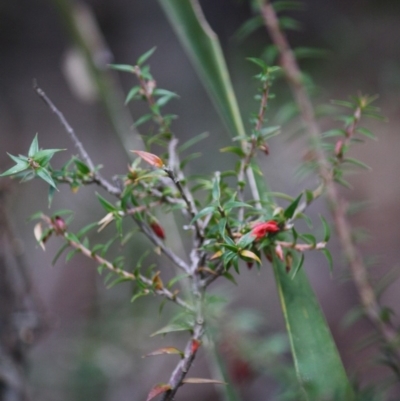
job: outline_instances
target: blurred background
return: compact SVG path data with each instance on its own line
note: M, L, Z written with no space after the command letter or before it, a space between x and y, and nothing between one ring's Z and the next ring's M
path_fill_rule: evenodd
M168 105L168 110L180 117L173 124L174 132L181 142L207 131L210 135L194 149L204 154L188 165L187 174L205 174L234 167L235 158L218 151L228 143L229 138L157 1L99 0L82 1L52 0L3 0L0 4L0 170L4 171L13 164L5 152L25 155L34 136L38 132L40 147L68 149L55 157L53 165L58 168L76 151L57 119L31 89L34 78L70 122L96 164L103 164L102 172L107 178L126 173L130 157L124 149L136 149L141 146L131 123L147 111L141 103L120 108L121 100L135 82L133 76L115 74L105 69L108 63L133 64L140 55L156 45L157 49L150 60L151 70L159 87L176 92L181 97ZM185 334L149 338L150 334L165 324L176 309L169 305L159 314L159 300L144 298L130 305L132 289L128 283L107 290L93 262L78 255L68 262L62 256L53 267L51 262L61 244L52 238L43 253L33 237L33 224L26 219L39 210L47 211L47 185L36 181L20 185L8 179L1 179L0 328L0 360L1 400L144 400L153 384L167 381L177 359L173 356L141 359L142 355L164 346L183 346ZM354 226L371 235L360 245L371 264L371 276L377 281L398 265L399 254L400 194L400 140L398 130L400 115L400 2L393 0L304 0L304 11L290 14L300 22L301 30L288 32L292 46L318 47L327 51L324 58L302 60L301 65L313 78L316 104L329 104L331 99L345 99L360 92L379 95L377 102L387 122L371 120L364 124L379 138L354 148L352 154L373 168L350 178L354 191L343 190L348 200L369 201L369 207L353 217ZM229 282L215 285L214 291L229 301L222 313L218 347L236 390L247 400L276 400L290 373L285 368L289 361L282 317L271 270L267 264L260 271L243 269L236 287ZM324 310L348 372L364 387L389 378L388 370L376 361L376 347L357 347L374 332L368 321L360 320L349 326L343 324L346 313L358 305L358 298L334 238L329 245L334 257L334 275L330 277L326 260L317 253L307 255L306 268ZM205 0L200 2L211 26L220 37L245 122L259 106L253 99L257 89L253 75L258 71L245 58L259 56L270 42L265 30L260 29L246 39L238 40L237 30L252 16L248 2L236 0ZM270 141L271 155L259 158L271 189L295 196L304 185L295 175L306 149L295 122L284 125L283 134ZM84 188L73 194L67 187L61 187L50 210L71 209L76 213L71 229L77 230L89 222L101 220L105 213L94 197L95 188ZM76 46L77 34L67 16L71 8L92 53L93 65L108 89L108 95L99 94ZM284 120L290 92L281 81L275 88L276 98L271 103L267 119L274 125ZM213 385L181 389L175 399L224 399ZM398 323L400 284L392 278L392 284L382 296L382 303L392 309L394 322ZM190 376L212 377L215 373L215 362L201 352ZM172 221L162 220L167 232L167 245L186 255ZM123 253L135 262L149 243L139 236ZM322 199L310 211L312 219L328 211ZM171 268L166 260L153 258L167 273ZM340 122L323 119L323 127L339 127ZM100 236L103 240L114 231L109 227ZM400 397L399 388L391 389L393 399Z

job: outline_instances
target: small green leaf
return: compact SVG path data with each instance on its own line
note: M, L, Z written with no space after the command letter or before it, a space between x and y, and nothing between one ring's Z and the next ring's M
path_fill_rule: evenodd
M293 18L285 16L286 17L283 17L279 18L279 22L280 26L283 30L291 30L300 31L302 27L302 26L298 21Z
M178 149L179 152L182 152L186 150L195 144L203 140L209 136L209 134L208 132L204 132L204 133L199 134L182 144Z
M16 165L1 174L0 175L1 176L7 176L14 175L30 168L30 166L28 162L24 160L19 160ZM12 155L9 154L9 156L13 158Z
M113 205L100 195L101 194L96 193L96 195L104 209L108 212L114 212L117 210L115 206Z
M58 190L48 170L43 167L41 167L36 170L35 169L36 174L50 185L56 189Z
M186 274L181 274L176 276L170 280L167 284L167 288L170 288L175 284L181 280L186 278L190 277L190 275L185 273Z
M329 264L329 268L331 275L333 271L333 260L330 251L327 249L325 248L321 250L321 251L325 256Z
M331 233L330 226L326 220L321 214L320 217L320 218L322 222L324 230L324 242L328 242L330 238Z
M129 281L133 281L133 278L129 277L118 277L118 278L114 280L114 281L107 285L107 289L109 289L120 283Z
M302 192L285 210L284 213L285 218L290 219L294 216L295 212L303 194Z
M140 91L140 87L138 86L133 86L135 87L131 88L126 97L125 101L125 105L127 105L130 101L134 99L139 92Z
M77 249L71 249L73 250L69 251L66 257L66 261L69 262L73 257L74 256L78 253L79 253L79 250Z
M222 153L233 153L240 157L245 157L245 153L242 149L242 148L234 146L229 146L227 147L221 148L220 151Z
M251 231L244 235L243 235L237 243L237 247L244 248L245 248L253 242L254 242L255 238L256 238L252 233Z
M283 0L279 1L272 2L275 12L280 13L278 12L286 11L303 10L305 6L303 2L296 0Z
M213 182L212 197L214 201L219 203L220 197L220 178L218 175L214 178Z
M39 150L38 139L38 134L36 134L30 146L28 153L28 157L32 158Z
M132 296L131 300L130 301L131 303L135 302L138 298L148 295L149 293L145 291L141 292L139 292Z
M262 59L249 57L246 59L253 63L259 66L264 72L268 67L267 65Z
M253 252L249 250L242 250L239 252L242 257L251 259L257 261L257 263L261 264L261 261L259 257Z
M48 208L50 208L52 203L53 197L54 199L55 192L56 192L54 187L53 186L49 186L48 195Z
M51 263L52 263L53 267L54 266L58 259L64 251L65 250L69 247L69 244L67 243L65 244L58 250Z
M153 47L153 48L149 50L141 56L139 58L137 61L137 65L140 66L148 60L155 51L156 49L156 47Z
M207 215L214 213L216 210L216 206L209 206L203 209L198 213L196 215L192 220L190 224L192 224L199 219Z
M235 200L231 200L224 204L223 207L225 211L229 211L234 208L240 208L238 207L249 208L254 209L254 207L244 202L234 201Z
M353 158L347 158L343 160L343 163L349 163L366 170L371 170L371 169L368 165L357 159Z
M274 127L270 127L262 128L260 132L261 132L261 135L264 140L269 140L269 139L278 135L281 133L281 130L279 126L272 126Z
M345 130L341 129L332 129L330 130L325 132L321 134L321 137L324 138L335 137L339 136L342 137L346 136L346 134Z
M45 150L41 150L36 153L33 157L34 161L36 161L40 166L45 167L49 162L55 153L66 150L64 149L47 149Z
M171 333L171 332L184 331L192 330L192 328L189 324L185 323L172 323L151 334L150 337L156 336L157 335Z
M239 28L235 34L235 36L238 41L242 41L247 37L258 29L264 26L264 22L262 16L258 15L249 19Z
M316 48L304 47L296 47L298 48L294 49L294 53L295 55L298 60L302 59L311 58L315 59L318 58L325 58L328 56L329 52L325 49Z
M123 72L133 73L134 69L133 70L133 66L129 65L117 64L109 64L108 67L114 70L120 71Z
M356 132L369 138L376 141L377 139L375 135L369 130L363 127L360 127L356 129Z
M339 100L331 100L331 103L335 105L337 105L348 108L353 109L354 109L355 105L352 102Z
M237 283L234 277L231 273L227 272L226 272L221 275L230 281L234 284L237 285Z
M304 261L305 258L304 253L302 253L299 260L298 264L296 266L293 271L292 279L294 279L299 271L303 265Z
M152 116L151 114L147 114L141 117L137 120L135 121L134 126L137 127L143 124L148 121L152 118Z
M313 245L314 247L316 244L316 238L311 234L300 234L299 237L303 239L308 243Z
M80 160L76 158L74 160L74 164L75 164L78 171L83 175L88 175L91 171L89 167L83 162Z

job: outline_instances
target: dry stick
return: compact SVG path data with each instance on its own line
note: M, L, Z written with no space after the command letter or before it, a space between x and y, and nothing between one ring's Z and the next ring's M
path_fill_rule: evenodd
M361 302L367 316L381 334L388 345L392 348L398 337L398 333L389 322L384 322L381 318L381 309L376 298L373 288L369 281L368 274L360 253L356 247L351 232L351 228L346 218L346 203L339 194L330 171L328 162L321 148L317 146L315 150L315 155L318 163L320 176L324 182L336 229L340 242L348 261ZM262 17L269 33L280 54L280 62L300 110L301 115L308 132L315 143L319 144L320 131L315 118L314 110L303 83L301 73L286 37L280 28L276 14L271 4L268 2L261 7ZM396 357L400 360L400 355L396 352Z
M135 274L129 272L121 269L115 266L109 261L97 254L93 252L82 244L70 239L67 232L59 229L48 216L42 214L42 219L54 230L56 234L64 238L72 248L79 250L82 254L98 263L98 264L103 266L110 271L128 280L135 281L138 277L143 282L150 286L153 286L153 281L139 273ZM154 289L156 294L160 295L186 309L193 312L193 307L180 298L175 294L164 288Z
M83 160L88 166L95 181L106 190L113 195L119 196L121 192L118 188L114 186L106 180L96 171L95 166L91 159L89 155L76 135L74 130L68 122L61 111L57 108L51 100L41 88L34 81L34 89L41 99L45 102L52 112L56 114L60 122L70 137L70 138L78 150Z

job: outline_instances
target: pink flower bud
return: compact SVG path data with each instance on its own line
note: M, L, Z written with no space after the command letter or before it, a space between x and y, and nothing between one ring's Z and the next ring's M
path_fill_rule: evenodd
M342 158L343 154L343 148L344 142L342 140L338 140L338 141L335 146L335 154L338 158Z
M276 254L280 260L284 261L284 257L283 250L281 246L281 245L278 244L277 246L276 244L275 251Z
M67 228L67 226L64 220L59 216L55 216L52 220L54 231L55 229L56 234L61 234L65 232Z

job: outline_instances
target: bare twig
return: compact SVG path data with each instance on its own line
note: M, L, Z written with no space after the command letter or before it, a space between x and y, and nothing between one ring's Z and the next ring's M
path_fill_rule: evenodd
M346 204L340 195L334 182L329 164L319 144L320 140L320 131L315 116L314 109L304 86L301 73L285 35L280 28L276 14L271 4L267 1L260 9L267 29L280 54L281 65L288 81L299 108L304 123L310 136L315 144L315 156L318 164L319 174L323 181L340 242L348 261L361 302L367 316L390 347L395 346L398 340L398 333L390 322L381 320L381 308L378 302L368 276L361 254L354 244L354 240L351 234L351 228L346 218ZM396 354L397 359L400 360L400 355Z
M178 141L175 137L169 142L169 165L166 169L165 167L164 170L168 176L174 183L186 205L191 218L193 219L198 212L193 197L191 193L188 189L185 184L182 184L182 181L184 181L184 177L183 173L179 167L179 161L177 153L176 148ZM199 221L198 220L194 222L196 234L196 242L195 246L198 247L200 246L204 238L204 233Z
M106 259L95 253L82 244L71 239L68 235L67 231L61 230L47 215L42 215L42 219L53 229L57 235L63 237L72 248L79 250L82 254L98 263L100 265L104 266L105 268L119 276L132 281L139 279L146 284L150 286L154 284L152 280L139 273L134 274L119 268ZM166 289L165 287L153 289L155 293L164 297L169 300L190 311L194 311L193 307L187 303L175 294Z
M181 385L193 362L199 347L200 347L202 338L205 332L205 320L203 308L204 298L204 291L205 287L202 286L202 283L198 273L196 273L193 278L192 286L195 303L195 323L193 329L193 333L186 345L183 358L179 362L171 375L168 383L171 387L171 389L163 395L162 401L169 401L173 400L174 396Z
M302 252L310 250L318 250L325 249L326 247L326 242L321 242L313 244L299 244L291 242L281 241L275 241L275 244L280 246L284 248L288 248L293 249L299 252Z
M189 264L184 261L169 248L165 245L163 241L157 237L157 236L144 222L132 215L132 217L135 221L144 234L158 247L175 265L181 269L186 273L190 273L190 268Z
M98 171L97 173L95 166L80 140L78 138L74 130L68 122L61 111L57 108L51 100L41 88L34 81L34 89L41 99L45 102L52 112L56 114L61 124L64 128L72 141L78 150L80 155L91 171L94 181L96 182L112 195L119 196L121 192L118 188L114 186L102 177Z

